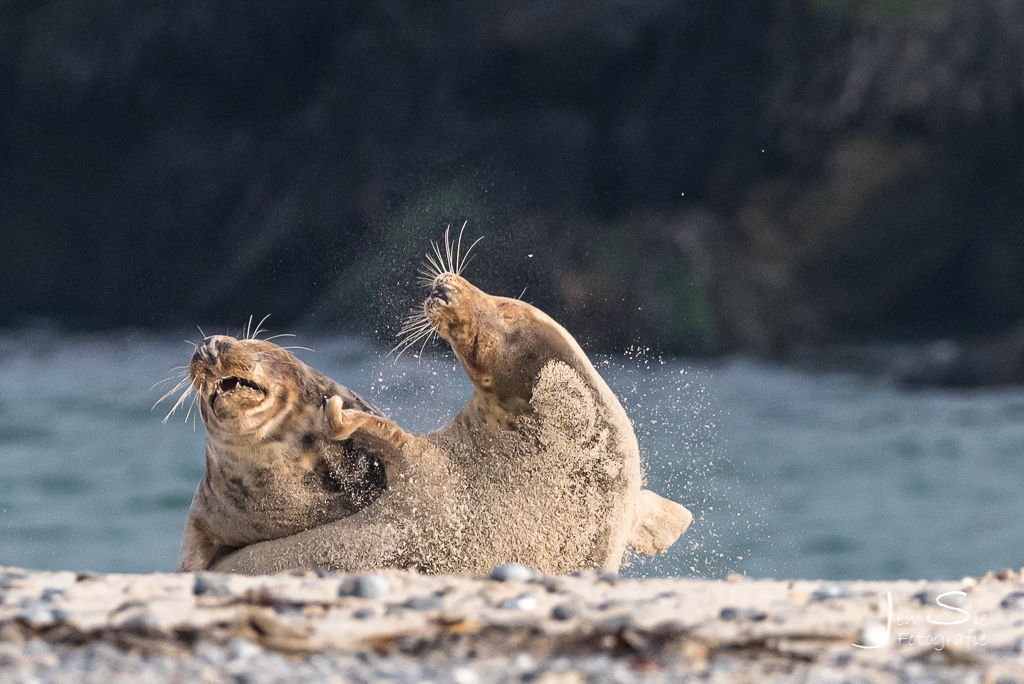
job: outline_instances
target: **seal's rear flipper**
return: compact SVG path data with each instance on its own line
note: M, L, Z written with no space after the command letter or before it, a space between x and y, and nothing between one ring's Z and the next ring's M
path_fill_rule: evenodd
M689 526L692 520L692 514L683 506L660 496L648 490L641 490L637 518L627 542L630 547L647 555L654 555L667 550Z

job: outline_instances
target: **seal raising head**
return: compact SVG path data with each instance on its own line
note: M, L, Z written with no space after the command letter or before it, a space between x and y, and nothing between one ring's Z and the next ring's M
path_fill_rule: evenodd
M336 405L383 417L381 412L352 391L302 363L287 350L267 340L211 336L198 345L189 364L189 378L197 395L199 412L206 427L206 470L192 502L182 545L179 571L204 570L226 553L255 542L287 536L352 514L375 501L386 488L386 477L379 455L390 446L365 434L338 441L329 417L329 406Z
M693 517L684 507L643 489L637 438L622 407L572 336L542 311L524 302L486 294L459 275L461 260L446 241L446 260L437 247L426 277L431 290L421 313L409 319L401 350L436 332L452 346L475 390L463 410L443 429L423 436L411 435L389 421L354 410L338 411L333 418L342 434L373 434L394 447L382 455L389 488L375 503L351 517L288 537L252 545L226 557L216 568L253 574L280 571L296 566L351 571L380 567L406 567L428 572L486 572L499 563L517 562L549 573L567 573L583 568L618 569L627 544L649 555L666 549L687 527Z
M435 276L424 309L425 317L441 337L448 341L476 390L466 408L448 429L464 438L471 433L534 435L539 446L514 449L514 463L503 463L502 458L471 461L473 470L492 471L482 479L494 486L493 500L500 500L509 483L516 483L537 505L535 511L506 496L510 523L516 521L523 530L534 524L550 539L559 540L559 555L545 560L556 565L612 569L617 569L626 545L649 555L666 550L689 525L693 516L683 507L642 488L638 444L624 409L572 336L544 312L523 301L489 295L474 286L451 268Z

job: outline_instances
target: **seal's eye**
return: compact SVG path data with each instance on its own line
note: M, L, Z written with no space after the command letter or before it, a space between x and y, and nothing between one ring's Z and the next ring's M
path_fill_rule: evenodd
M321 408L322 411L326 409L329 398L327 395L323 395L322 399Z

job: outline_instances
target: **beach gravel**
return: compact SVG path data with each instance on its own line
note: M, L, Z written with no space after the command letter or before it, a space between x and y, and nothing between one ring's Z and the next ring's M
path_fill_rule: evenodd
M566 578L518 572L500 578L429 576L397 571L347 576L299 572L261 577L202 574L101 575L0 568L0 682L362 682L487 684L494 681L557 684L656 682L958 682L977 684L1024 684L1024 586L1019 573L1008 571L957 581L843 582L754 580L732 576L727 580L610 578L590 571Z

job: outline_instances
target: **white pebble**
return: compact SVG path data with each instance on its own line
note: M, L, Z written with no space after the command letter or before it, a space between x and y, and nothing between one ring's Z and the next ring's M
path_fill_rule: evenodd
M531 569L519 564L513 563L497 565L492 571L490 577L495 580L503 582L516 581L526 581L532 578L534 573Z
M453 669L452 674L453 680L458 684L477 684L479 677L473 670L463 667Z
M377 599L384 597L389 592L389 587L385 578L379 575L373 574L364 574L357 579L352 594L360 598Z
M537 609L537 600L534 596L527 594L521 594L515 597L507 599L501 603L500 608L508 610L516 610L531 611Z
M882 646L883 648L888 645L888 631L886 627L878 623L870 623L861 630L859 646L873 647Z
M255 644L246 640L240 638L236 638L228 645L228 658L231 660L248 660L260 655L263 653L262 649Z

